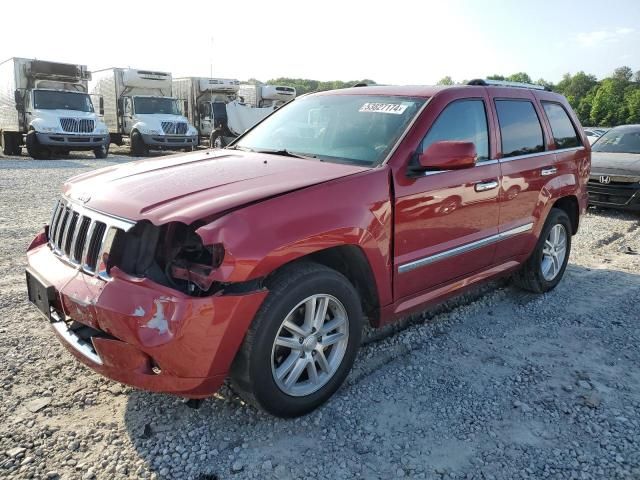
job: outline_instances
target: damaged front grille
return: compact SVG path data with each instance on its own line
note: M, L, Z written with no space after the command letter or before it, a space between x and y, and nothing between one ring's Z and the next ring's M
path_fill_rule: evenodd
M55 254L64 260L83 269L87 273L108 279L108 258L112 244L117 235L130 229L135 224L126 220L109 216L89 209L64 198L58 201L54 209L48 233L48 239L50 247Z

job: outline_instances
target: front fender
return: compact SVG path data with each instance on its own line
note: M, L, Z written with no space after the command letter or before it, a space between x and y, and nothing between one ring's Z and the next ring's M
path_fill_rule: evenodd
M282 195L239 209L197 229L205 244L223 244L225 251L224 260L216 272L214 280L225 282L241 282L263 277L285 264L318 251L342 245L354 245L362 249L374 275L379 300L381 305L391 302L392 228L392 211L389 190L389 175L386 168L380 168Z

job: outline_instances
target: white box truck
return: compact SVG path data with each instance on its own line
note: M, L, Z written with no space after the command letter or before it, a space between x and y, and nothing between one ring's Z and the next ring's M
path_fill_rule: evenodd
M149 150L180 150L191 151L198 143L198 132L182 113L182 107L177 99L172 96L172 77L170 73L126 68L112 68L93 72L90 84L90 92L103 96L104 102L104 120L109 131L112 143L122 145L128 138L132 154L137 156L147 154Z
M53 154L67 154L73 150L92 150L97 158L104 158L108 155L109 137L106 126L95 113L93 103L88 91L88 82L90 75L86 66L20 58L12 58L0 63L0 140L4 155L20 155L24 144L30 156L35 159L47 159Z
M277 87L266 85L257 86L253 89L245 89L250 96L250 102L246 103L238 96L240 89L240 81L233 79L198 77L186 77L173 80L173 94L183 101L183 111L197 129L200 137L209 139L210 146L219 148L225 145L272 113L278 107L295 97L295 89L288 87ZM274 89L281 88L287 90L282 92Z
M267 85L241 84L238 93L241 101L245 104L255 107L263 108L264 107L278 107L283 105L296 97L296 92L295 88L287 86Z

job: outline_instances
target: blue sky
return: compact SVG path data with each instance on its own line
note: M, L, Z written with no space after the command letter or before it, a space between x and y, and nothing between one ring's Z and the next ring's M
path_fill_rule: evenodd
M640 0L582 1L474 1L466 0L438 1L374 0L359 2L332 0L287 3L250 0L223 2L217 0L159 3L152 9L147 3L117 0L106 2L68 0L64 5L41 0L31 0L26 22L24 4L14 1L4 4L3 18L16 19L4 23L0 33L0 59L20 56L87 64L92 69L121 66L171 71L175 76L196 75L246 79L252 77L264 80L280 76L312 78L322 80L371 78L381 83L406 84L430 84L449 74L456 80L526 71L535 79L559 80L563 73L583 70L602 78L623 64L640 71Z

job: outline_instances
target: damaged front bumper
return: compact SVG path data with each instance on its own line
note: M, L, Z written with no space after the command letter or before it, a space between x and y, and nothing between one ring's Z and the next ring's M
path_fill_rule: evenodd
M51 250L46 240L46 235L43 231L36 238L27 252L28 265L27 276L30 298L50 321L54 331L62 343L78 360L100 373L119 382L150 391L171 393L190 398L201 398L213 394L223 383L237 351L252 320L267 294L266 290L260 289L240 294L225 294L224 290L206 297L192 297L144 278L133 277L114 267L108 280L88 274L81 269L60 260Z

